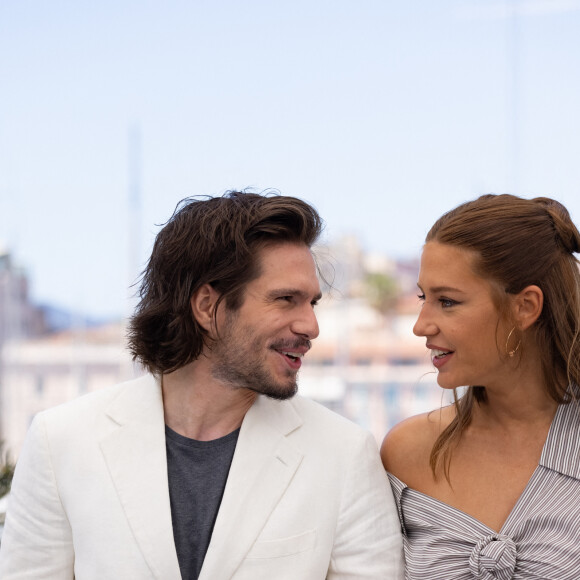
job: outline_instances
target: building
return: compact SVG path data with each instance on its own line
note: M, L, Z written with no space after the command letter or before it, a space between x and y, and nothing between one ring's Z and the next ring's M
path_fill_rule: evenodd
M29 288L28 279L23 269L14 265L11 254L0 245L0 349L7 340L24 338L41 335L45 330L44 318L42 311L31 303L29 296Z
M124 348L123 328L120 323L87 329L75 329L32 339L12 340L5 343L2 352L0 402L0 422L2 429L0 435L13 455L17 457L31 421L36 413L98 389L129 379L140 372L133 365L128 353Z

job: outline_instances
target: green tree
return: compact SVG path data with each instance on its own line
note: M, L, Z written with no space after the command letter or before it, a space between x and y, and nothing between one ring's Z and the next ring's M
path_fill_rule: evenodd
M0 441L0 497L2 497L8 493L10 489L15 467L15 465L12 461L9 454L5 449L3 441Z
M369 304L383 316L386 317L395 307L399 293L397 282L394 278L384 273L375 272L367 274L365 281L366 296Z

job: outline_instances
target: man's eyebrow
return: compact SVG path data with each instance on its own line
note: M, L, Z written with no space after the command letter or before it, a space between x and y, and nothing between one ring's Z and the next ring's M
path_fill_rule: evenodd
M295 296L299 297L303 299L309 299L310 294L304 291L294 288L278 288L270 291L267 295L270 299L276 298L282 296ZM318 302L322 298L322 294L323 293L319 292L312 298L312 302Z

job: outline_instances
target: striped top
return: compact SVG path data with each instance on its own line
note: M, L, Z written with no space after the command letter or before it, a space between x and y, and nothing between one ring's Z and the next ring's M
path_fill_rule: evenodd
M393 475L389 474L400 516L404 540L406 580L580 580L580 412L577 405L573 403L559 405L544 445L539 464L499 533L463 512L431 497L410 488Z

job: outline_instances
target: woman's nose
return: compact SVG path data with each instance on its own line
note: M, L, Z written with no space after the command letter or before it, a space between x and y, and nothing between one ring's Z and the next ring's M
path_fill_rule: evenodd
M423 337L426 336L431 336L437 333L437 326L431 318L428 313L428 308L427 310L424 304L413 327L413 333L417 336Z

